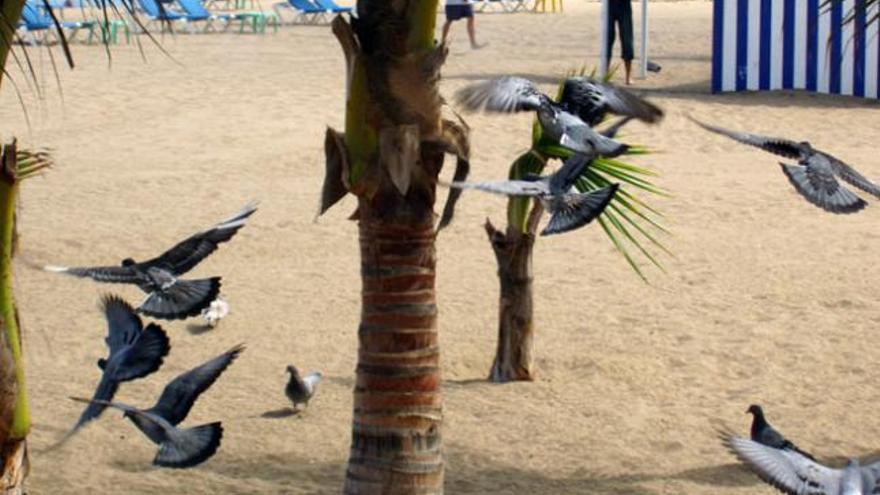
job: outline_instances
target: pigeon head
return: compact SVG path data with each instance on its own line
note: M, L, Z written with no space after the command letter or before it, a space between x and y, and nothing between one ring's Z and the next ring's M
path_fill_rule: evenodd
M299 374L297 368L293 365L288 365L286 369L286 371L292 375L293 376L295 376Z
M812 150L812 147L810 143L806 141L803 141L799 143L801 146L809 150Z
M746 412L748 415L748 413L752 414L757 417L758 416L763 416L763 412L761 406L753 404L754 405L750 405Z
M103 358L99 358L97 361L97 366L102 370L104 370L107 364L107 360Z
M132 266L136 264L134 260L131 258L127 258L123 260L122 259L121 265L124 267L128 267Z

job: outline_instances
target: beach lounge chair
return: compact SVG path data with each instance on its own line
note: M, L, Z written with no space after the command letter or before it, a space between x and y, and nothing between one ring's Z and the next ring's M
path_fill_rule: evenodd
M279 19L283 19L281 12L284 10L294 10L295 16L289 24L297 23L316 24L322 20L326 20L328 10L314 4L309 0L288 0L285 2L276 3L273 8L278 15Z
M147 17L148 21L144 25L145 28L156 22L160 22L164 32L164 26L168 25L173 32L172 22L185 20L186 16L178 12L175 12L164 7L160 8L159 4L154 0L137 0L139 7Z
M49 13L45 11L42 5L32 1L28 1L22 9L21 19L26 32L30 34L33 42L40 42L45 41L46 37L51 33L57 36L54 29L55 24ZM90 35L96 26L96 22L90 21L75 22L73 21L60 21L59 23L62 29L67 29L66 38L69 41L73 41L80 29L89 29ZM35 33L42 33L42 37L38 40Z
M224 24L224 31L229 28L229 24L235 17L231 14L215 14L207 10L200 0L176 0L183 11L184 17L184 21L188 27L192 28L197 22L204 22L202 32L215 31L214 24L216 20Z
M320 8L322 8L331 13L335 14L344 13L348 13L352 11L352 7L343 7L338 5L332 0L314 0L314 3Z

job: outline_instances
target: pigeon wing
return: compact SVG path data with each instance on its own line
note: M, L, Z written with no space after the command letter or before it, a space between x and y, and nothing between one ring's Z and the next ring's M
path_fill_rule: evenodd
M507 76L466 86L458 91L455 96L456 102L464 108L470 111L490 111L508 113L537 110L547 98L529 80L519 77Z
M185 419L197 398L214 383L223 372L236 358L244 349L244 345L238 345L230 350L210 360L205 363L182 374L177 377L165 387L157 403L148 412L164 418L172 425L177 425Z
M63 273L83 278L90 278L98 282L113 283L122 283L135 284L142 281L142 277L135 271L129 267L115 266L89 267L75 267L51 266L43 267L47 271Z
M105 295L100 302L108 327L108 334L105 340L112 356L120 352L135 342L142 330L143 326L140 318L129 304L117 295Z
M464 182L454 182L450 183L450 187L464 189L475 189L496 194L511 196L527 196L532 197L550 193L546 183L541 181L508 180L506 181Z
M87 401L88 405L71 431L66 436L64 441L74 434L80 428L91 421L97 419L107 407L106 405L95 401L111 401L118 389L119 385L117 381L105 373L102 377L94 393L91 401Z
M138 336L115 371L113 376L120 381L128 381L146 376L158 370L161 366L170 349L168 336L162 328L151 322Z
M215 300L219 294L221 285L221 277L212 277L212 278L192 280L175 280L162 290L151 292L137 310L144 314L155 318L171 320L197 316Z
M565 161L560 169L550 176L548 186L551 194L561 194L569 192L579 177L588 166L591 160L591 156L580 153L576 153Z
M876 197L880 198L880 186L871 181L845 163L825 153L820 153L827 158L835 174L843 180L851 185Z
M215 454L220 445L223 432L222 424L218 422L212 423L184 429L174 428L166 429L167 437L161 444L153 463L158 466L174 468L188 468L200 464Z
M196 234L179 243L158 257L139 264L144 270L150 267L157 266L167 269L176 275L184 274L216 250L220 244L229 241L244 225L248 217L256 211L257 204L253 202L248 204L240 211L233 216L220 222L211 228Z
M302 381L307 391L309 396L313 395L318 385L322 378L320 373L315 372L309 374L302 378Z
M563 146L568 148L576 152L587 154L593 154L605 157L615 157L624 153L629 149L628 145L607 137L597 132L578 118L574 125L567 125L564 130L559 142Z
M567 194L555 198L551 208L552 215L548 224L540 234L543 236L567 232L586 225L601 214L613 197L618 188L618 183L589 193Z
M720 127L701 122L689 116L688 118L698 125L706 130L729 138L744 144L756 147L768 152L787 158L800 160L806 158L806 152L801 144L784 138L769 137L753 134L728 130Z
M840 185L829 171L812 166L791 165L780 163L783 171L795 189L806 199L811 203L829 212L841 214L853 213L864 208L868 204L850 191Z
M724 443L740 460L746 464L763 480L784 493L791 495L837 495L842 472L819 464L793 451L776 449L751 440L734 436L725 438Z
M664 115L662 109L629 91L611 84L598 81L589 77L572 77L565 81L561 100L570 110L575 112L588 124L595 125L601 121L606 110L619 115L632 117L650 123L658 122Z

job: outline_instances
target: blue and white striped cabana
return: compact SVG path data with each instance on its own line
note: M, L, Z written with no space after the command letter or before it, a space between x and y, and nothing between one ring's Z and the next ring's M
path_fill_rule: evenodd
M879 52L878 21L866 22L877 14L877 4L866 9L865 0L847 0L833 2L831 7L820 8L823 0L714 0L712 87L713 92L750 90L801 89L818 92L878 98ZM853 13L855 20L844 25L843 20Z

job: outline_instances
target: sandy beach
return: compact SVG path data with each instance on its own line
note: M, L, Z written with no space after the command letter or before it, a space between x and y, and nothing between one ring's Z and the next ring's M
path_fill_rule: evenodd
M344 62L328 26L284 26L274 35L179 35L160 39L173 61L142 38L145 62L136 45L98 46L74 45L75 71L59 67L60 92L45 48L31 47L43 97L29 91L19 70L13 69L32 123L29 131L11 84L0 93L0 131L27 146L53 147L58 166L22 187L21 241L16 273L33 421L30 489L32 494L333 494L341 489L349 445L360 284L356 225L347 219L356 204L351 196L314 223L324 166L323 137L326 126L343 127ZM645 264L648 285L637 277L597 226L537 241L534 261L537 382L500 385L485 382L495 349L498 289L493 255L482 227L485 218L504 223L504 198L465 192L453 225L439 236L437 276L445 399L446 494L769 494L775 491L742 468L716 439L716 425L726 424L747 436L749 403L762 403L771 422L806 450L837 466L848 456L867 456L880 450L880 428L871 399L880 379L880 350L872 340L880 324L879 201L854 216L831 216L802 200L781 173L775 157L704 132L684 117L688 114L727 127L806 140L839 156L873 179L880 178L877 102L802 93L710 94L711 2L651 3L651 58L664 68L633 86L667 111L660 126L631 125L625 138L658 151L632 161L655 169L670 198L644 198L663 212L670 235L660 237L675 256L660 255L666 274ZM171 352L157 374L123 385L116 399L139 406L151 405L171 377L243 341L248 348L193 408L187 425L222 420L226 431L218 455L193 470L163 470L150 465L156 449L120 413L108 411L60 450L44 453L76 420L82 408L67 396L91 396L100 374L94 362L105 355L105 323L96 303L110 290L135 303L143 297L135 287L102 285L33 269L32 264L95 265L147 258L236 211L250 199L260 200L260 209L236 238L194 270L194 276L221 275L232 313L213 332L192 332L188 322L161 322L171 338ZM477 16L478 36L490 46L470 51L463 23L456 23L442 86L446 96L470 82L509 73L529 77L549 91L565 71L597 64L598 4L568 1L564 14L488 14ZM469 115L473 154L471 178L485 180L505 177L511 161L529 146L531 116ZM261 415L284 407L285 365L322 370L325 379L307 411L295 417L267 418Z

